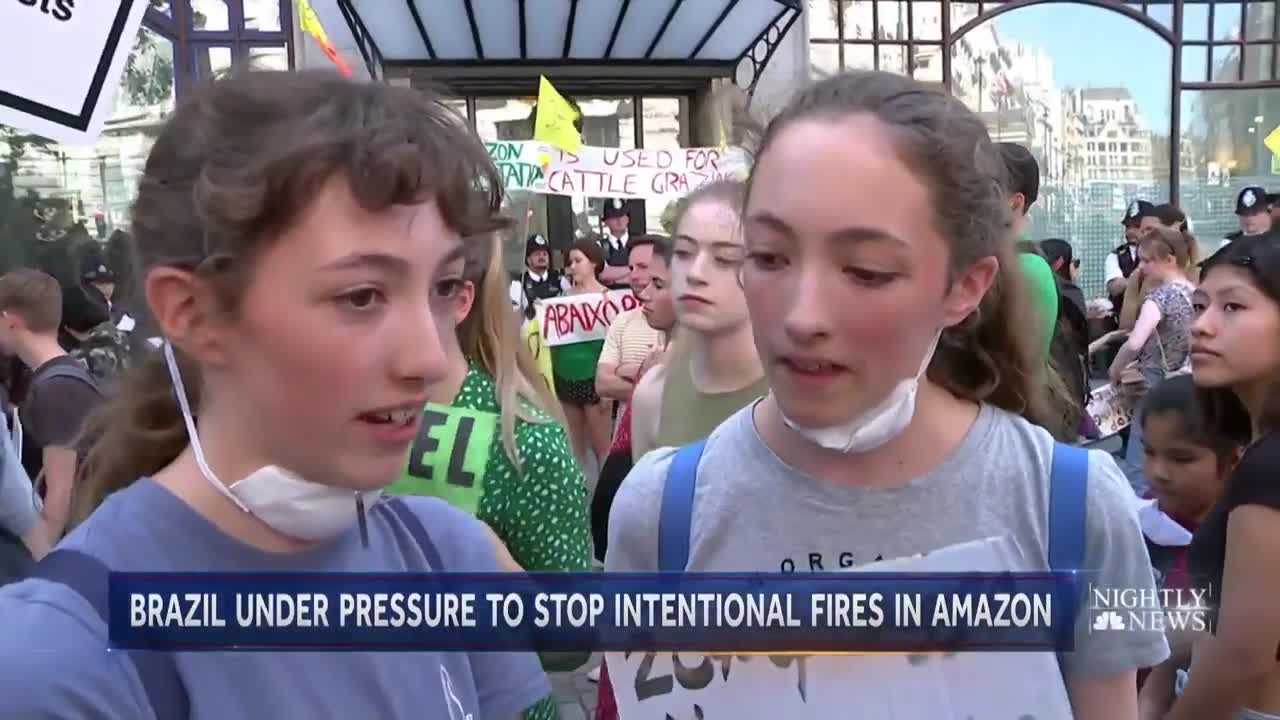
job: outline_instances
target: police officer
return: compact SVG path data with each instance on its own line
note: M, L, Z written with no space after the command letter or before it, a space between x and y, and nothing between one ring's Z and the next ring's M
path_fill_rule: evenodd
M1239 230L1225 235L1222 246L1240 237L1262 235L1271 231L1273 226L1272 209L1273 196L1267 194L1263 187L1251 186L1243 189L1237 197L1235 213L1238 218Z
M1112 250L1106 257L1104 263L1104 280L1107 293L1113 304L1115 318L1119 316L1128 279L1138 267L1137 244L1143 230L1159 224L1154 205L1146 200L1134 200L1128 206L1122 220L1125 243Z
M606 228L604 235L599 242L605 258L606 268L600 273L600 281L610 289L628 289L629 261L629 236L630 214L628 208L621 199L606 199L602 216L602 220Z
M532 234L527 238L525 258L526 268L519 278L511 284L510 295L513 305L523 311L527 319L534 316L534 302L563 295L564 285L562 274L558 271L550 268L549 244L546 238L540 234Z

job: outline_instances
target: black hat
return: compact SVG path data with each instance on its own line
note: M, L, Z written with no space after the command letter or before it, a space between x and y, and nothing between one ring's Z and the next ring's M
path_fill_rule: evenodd
M1280 191L1275 193L1268 193L1266 196L1266 200L1268 204L1272 205L1274 210L1274 206L1280 205Z
M1129 226L1139 224L1142 218L1147 217L1154 216L1155 206L1150 202L1143 200L1134 200L1128 206L1122 221L1122 225Z
M100 255L95 252L83 258L81 265L81 277L84 282L114 282L114 274Z
M1269 202L1266 191L1262 188L1257 186L1251 186L1243 189L1237 197L1235 213L1237 215L1251 214L1255 212L1265 211Z
M527 237L525 256L526 260L534 251L549 251L549 244L547 240L543 235L534 233Z
M605 200L602 219L606 220L615 217L625 217L629 215L627 207L623 200L616 198Z
M100 324L111 319L105 299L95 289L78 286L63 288L62 303L62 324L67 328L76 332L88 332ZM90 292L96 293L91 297Z

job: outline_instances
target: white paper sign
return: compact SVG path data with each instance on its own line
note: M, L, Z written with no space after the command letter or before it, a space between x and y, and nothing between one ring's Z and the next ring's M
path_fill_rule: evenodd
M607 653L606 658L621 720L736 720L747 717L827 720L833 718L872 718L888 720L933 720L937 718L979 718L983 720L1018 720L1029 716L1042 720L1071 720L1072 712L1054 653L989 653L786 656L706 656L693 653L634 653ZM1026 561L1008 539L993 538L946 547L922 556L876 563L853 570L881 572L991 572L1043 570Z
M728 178L745 179L751 161L742 148L648 148L626 149L584 146L576 154L549 147L538 141L485 141L488 152L500 172L507 190L525 190L539 193L563 195L645 199L682 196L711 181ZM551 162L543 166L539 156L546 151Z
M119 79L132 49L148 2L144 0L8 0L0 3L0 100L0 123L68 144L88 144L94 142L110 112Z
M639 301L630 290L611 290L605 293L591 293L553 298L539 301L535 305L537 318L544 344L551 347L603 339L614 318L622 312L639 307Z

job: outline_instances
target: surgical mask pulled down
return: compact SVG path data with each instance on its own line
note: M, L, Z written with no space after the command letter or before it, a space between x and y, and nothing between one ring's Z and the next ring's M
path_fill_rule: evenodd
M930 343L915 374L898 382L883 401L846 421L832 426L817 428L804 426L781 414L787 426L811 442L826 449L844 453L864 453L879 447L901 434L910 423L914 415L920 379L924 376L936 350L941 334L940 329Z
M381 490L359 492L309 481L286 469L275 465L267 465L228 485L221 482L207 463L198 435L194 419L171 343L166 341L163 348L166 364L175 390L197 464L204 478L238 507L284 535L306 541L317 541L333 538L359 522L363 543L368 544L364 509L380 498Z

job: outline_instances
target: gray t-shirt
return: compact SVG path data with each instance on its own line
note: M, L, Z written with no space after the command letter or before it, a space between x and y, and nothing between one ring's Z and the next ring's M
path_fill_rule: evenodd
M1006 537L1024 558L1035 558L1029 571L1047 569L1047 507L1053 439L1047 432L1010 413L985 405L959 447L933 471L894 488L873 488L829 483L801 473L778 458L763 442L753 423L753 405L733 415L710 435L700 464L694 503L688 568L693 571L748 572L831 571L920 554L959 543L995 537ZM1109 454L1091 451L1087 507L1086 568L1093 584L1118 588L1154 589L1151 566L1126 481ZM623 483L612 505L606 571L651 571L657 568L658 522L662 491L673 448L662 448L644 456ZM1074 651L1065 658L1067 676L1100 676L1159 664L1169 653L1161 632L1090 632L1088 613L1079 614Z
M190 697L193 718L304 718L346 720L350 718L472 720L492 718L510 720L551 692L548 681L533 653L343 652L177 652L176 663ZM410 535L388 508L375 505L368 514L369 547L362 546L356 527L332 541L300 553L266 553L227 536L154 480L142 479L111 497L59 545L92 554L114 570L169 572L424 572L432 570ZM133 666L122 654L107 652L107 629L85 600L67 587L42 580L26 580L0 590L0 718L44 719L149 720L154 717ZM420 518L450 571L497 572L495 551L477 520L435 498L412 497L403 499Z

